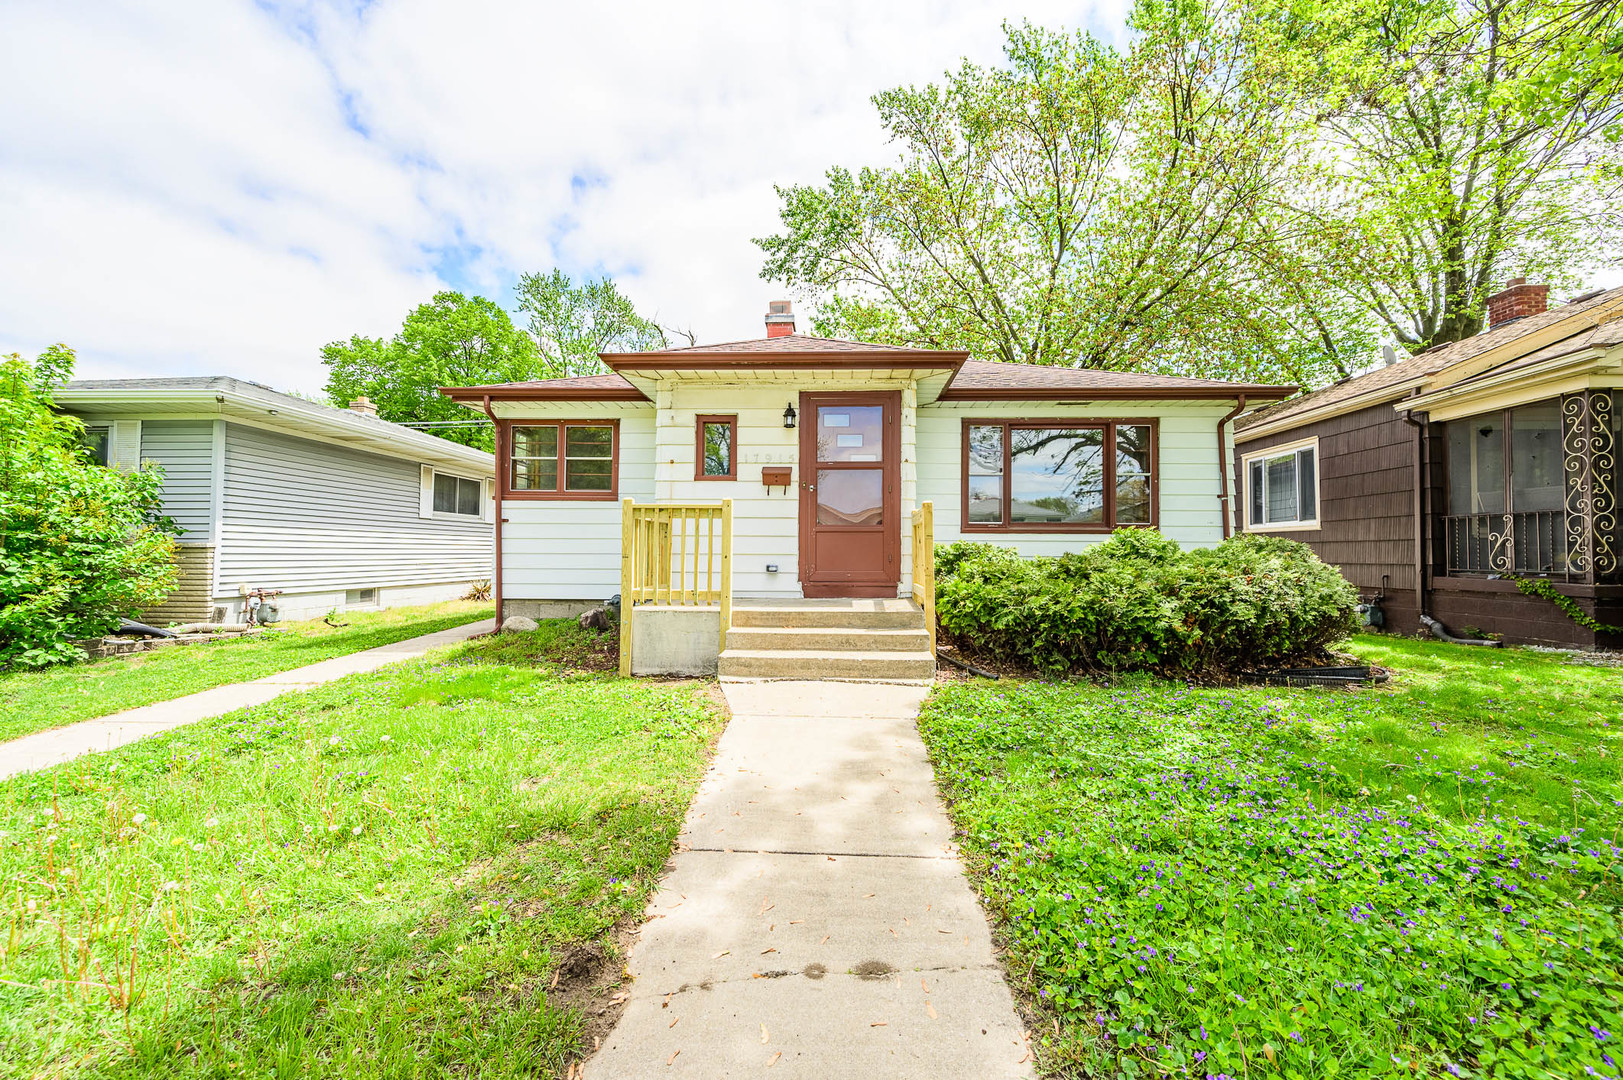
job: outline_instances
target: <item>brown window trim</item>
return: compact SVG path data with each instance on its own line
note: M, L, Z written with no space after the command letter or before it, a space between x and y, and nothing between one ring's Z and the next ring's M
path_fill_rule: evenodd
M1118 528L1159 528L1159 425L1156 417L1060 418L1033 418L988 417L963 419L961 427L961 480L960 531L964 533L1074 533L1107 534ZM1098 428L1104 431L1104 447L1107 476L1105 486L1105 520L1101 523L1009 523L1012 494L1010 456L1012 452L1009 427L1032 428ZM1149 522L1115 524L1115 430L1117 426L1146 426L1150 427ZM970 450L969 429L973 426L1000 426L1004 429L1003 520L995 524L969 521L969 476Z
M501 500L585 501L617 501L621 444L619 419L599 420L550 419L514 419L500 420L498 431L497 471ZM611 487L605 491L585 491L514 489L511 484L512 477L511 432L514 427L558 426L558 481L561 486L565 482L566 470L564 456L566 448L565 427L611 427Z
M696 446L694 479L698 481L723 481L736 480L738 471L737 414L706 414L695 416L695 432ZM729 428L729 472L725 474L709 475L704 473L705 445L704 431L707 424L726 424Z

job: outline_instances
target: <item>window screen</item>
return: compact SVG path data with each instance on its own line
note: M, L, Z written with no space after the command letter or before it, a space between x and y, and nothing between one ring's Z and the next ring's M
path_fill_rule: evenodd
M435 513L477 516L481 515L481 486L479 481L438 473L434 474L433 509Z

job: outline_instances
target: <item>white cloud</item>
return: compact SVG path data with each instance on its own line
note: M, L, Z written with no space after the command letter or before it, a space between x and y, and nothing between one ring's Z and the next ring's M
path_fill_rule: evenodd
M748 241L776 227L775 183L815 181L827 166L889 160L869 98L884 87L930 80L964 56L988 63L1000 56L1002 10L985 0L807 5L744 3L595 5L406 1L359 7L199 2L120 6L13 2L0 15L0 339L0 352L32 352L57 339L77 347L83 375L235 374L309 392L321 388L320 344L356 332L385 333L444 282L481 291L507 305L516 274L554 267L612 272L640 307L716 341L757 334L773 286L757 279L761 253ZM1021 14L1041 24L1119 28L1123 0L1102 8L1039 0Z

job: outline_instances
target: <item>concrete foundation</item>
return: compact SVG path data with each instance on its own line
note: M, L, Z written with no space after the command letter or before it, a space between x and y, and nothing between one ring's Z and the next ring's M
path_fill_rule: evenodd
M517 599L503 597L502 617L522 616L537 620L567 618L574 618L588 610L599 605L600 601L578 600L551 600Z
M720 647L720 611L718 607L645 605L635 607L632 617L632 658L634 675L665 675L710 676L716 674Z

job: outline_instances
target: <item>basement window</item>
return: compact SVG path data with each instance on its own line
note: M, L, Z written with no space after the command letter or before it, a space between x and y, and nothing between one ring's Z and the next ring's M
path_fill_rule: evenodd
M359 606L376 605L378 597L378 591L376 587L347 590L345 600L346 606Z

